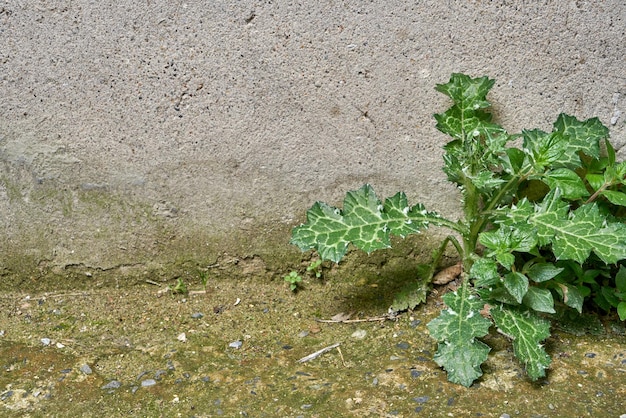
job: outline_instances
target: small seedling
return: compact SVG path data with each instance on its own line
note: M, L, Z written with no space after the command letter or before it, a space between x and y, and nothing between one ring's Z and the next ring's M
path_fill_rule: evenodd
M322 276L322 270L321 263L322 265L322 260L315 260L317 261L312 261L308 267L307 267L306 271L310 273L314 273L316 278L320 279Z
M394 305L396 310L412 309L424 299L442 254L450 243L458 251L462 265L462 284L457 290L442 296L446 306L428 325L429 333L439 344L433 360L447 371L449 381L469 386L482 375L481 367L491 348L481 340L492 326L511 340L515 354L532 380L541 379L552 361L542 342L550 336L550 319L558 321L557 311L569 310L575 314L581 314L585 303L592 303L606 311L616 309L621 320L626 318L626 162L616 162L616 153L608 139L610 131L596 118L581 121L564 113L558 116L550 133L535 128L512 135L492 120L486 95L496 82L486 77L472 78L463 74L453 74L448 83L437 85L435 89L452 99L453 105L446 112L434 115L437 129L452 138L444 147L444 172L462 195L462 216L457 220L449 219L418 204L411 206L403 192L380 201L369 184L346 194L342 210L318 201L307 213L307 222L293 229L291 242L303 250L316 249L322 260L341 261L350 245L368 252L391 246L390 234L402 237L420 232L431 225L448 229L452 232L433 253L433 262L420 268L421 282L404 291Z
M178 277L177 282L172 288L171 284L168 288L172 293L173 294L185 294L189 293L187 287L182 278Z
M203 289L206 291L209 275L208 272L202 272L200 275L200 279Z
M290 284L290 288L292 292L296 292L297 291L302 280L301 276L295 271L291 271L288 275L284 276L284 280L288 283Z

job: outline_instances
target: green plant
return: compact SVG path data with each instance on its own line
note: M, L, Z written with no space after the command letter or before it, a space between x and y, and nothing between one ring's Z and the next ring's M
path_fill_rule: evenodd
M294 292L298 291L299 284L302 280L302 277L299 275L297 271L291 271L288 275L284 276L284 280L288 283L289 283L291 291Z
M314 274L316 278L320 279L322 276L322 260L318 259L319 260L312 261L308 267L307 267L306 271Z
M185 294L189 293L187 287L182 278L178 277L177 280L176 285L172 286L168 284L168 288L172 293L173 294Z
M202 286L205 292L207 290L207 286L209 277L209 273L207 272L201 272L200 275L200 279Z
M448 83L437 85L436 89L450 97L455 104L444 113L435 115L437 129L453 138L444 147L444 173L461 191L463 216L458 220L449 220L419 204L410 206L403 192L380 202L370 185L348 192L341 210L318 201L308 210L306 223L294 228L291 242L303 250L316 249L321 258L339 262L347 252L350 244L367 252L390 247L390 234L402 237L419 232L432 224L453 231L434 252L432 265L421 268L422 280L430 281L443 251L450 242L459 253L463 267L463 281L459 289L443 296L446 307L428 326L431 336L440 343L433 359L447 371L449 380L467 386L482 375L481 365L486 359L491 348L480 340L492 326L511 339L515 354L533 380L543 377L552 360L541 343L550 335L550 319L556 308L582 312L584 301L594 301L605 310L616 306L623 320L626 311L626 272L617 265L626 259L626 227L624 220L626 201L626 163L616 161L615 152L608 139L608 129L596 118L582 121L564 114L559 115L551 133L535 129L512 135L491 120L486 95L495 83L487 77L473 78L463 74L453 74ZM409 298L408 308L425 298L425 286L417 286L424 296Z

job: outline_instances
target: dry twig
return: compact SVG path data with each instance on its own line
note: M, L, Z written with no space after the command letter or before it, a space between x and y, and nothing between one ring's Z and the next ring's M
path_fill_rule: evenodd
M298 360L297 362L302 363L312 360L325 353L333 349L333 348L337 348L342 343L336 343L332 345L325 347L320 350L317 351Z

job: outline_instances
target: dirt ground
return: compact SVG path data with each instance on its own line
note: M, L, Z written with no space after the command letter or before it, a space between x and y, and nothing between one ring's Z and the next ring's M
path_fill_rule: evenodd
M174 294L152 283L128 288L105 288L39 293L31 291L8 292L0 296L0 416L185 416L316 417L365 416L379 417L438 416L533 417L619 416L626 412L622 405L626 390L626 337L615 332L577 336L557 330L546 343L553 360L547 379L531 383L513 357L509 342L495 331L484 339L493 348L481 379L468 389L448 382L445 373L431 360L436 347L425 326L439 312L441 292L431 294L426 304L393 320L334 323L318 322L344 312L352 320L377 318L386 314L394 291L390 270L401 280L414 274L388 259L393 268L357 272L344 280L307 277L301 290L293 294L284 281L257 278L209 280L205 289L200 282L187 283L189 294ZM297 360L334 344L340 344L304 363Z

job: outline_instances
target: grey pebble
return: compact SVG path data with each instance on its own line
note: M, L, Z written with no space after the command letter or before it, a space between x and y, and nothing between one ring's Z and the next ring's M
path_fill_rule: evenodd
M411 345L407 342L400 342L395 346L398 348L404 350L408 349L410 346Z
M80 367L80 371L85 374L88 375L92 374L93 371L92 370L88 364L84 364Z
M424 403L426 403L429 399L429 397L427 396L423 396L419 397L413 398L413 402L414 401L421 404Z
M115 389L120 388L122 384L118 381L117 380L113 380L106 384L107 385L102 386L102 389Z
M51 339L47 338L43 338L40 340L43 345L46 346L50 345L51 343Z
M199 319L203 317L204 315L202 313L198 312L191 314L191 317L195 319Z
M141 386L144 387L148 387L156 385L156 380L152 379L146 379L141 382Z
M229 343L229 347L239 349L242 345L242 341L239 340L234 342Z

